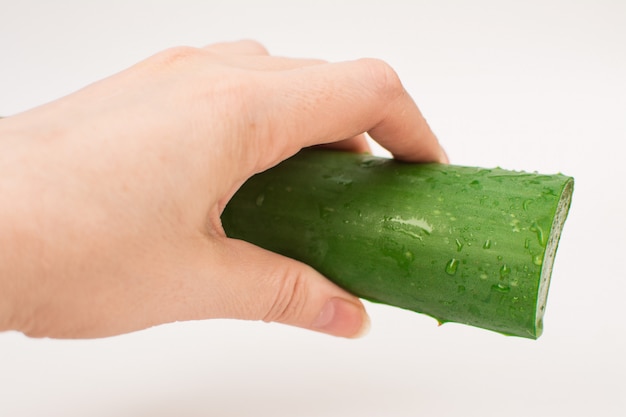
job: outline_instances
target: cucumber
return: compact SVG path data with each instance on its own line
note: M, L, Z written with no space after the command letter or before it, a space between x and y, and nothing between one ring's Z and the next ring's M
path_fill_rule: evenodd
M241 239L308 264L348 291L362 298L430 315L441 323L456 322L491 330L505 334L535 339L541 335L549 284L558 243L571 201L574 179L561 174L549 175L438 164L410 164L376 156L318 149L306 149L281 164L251 178L237 192L222 213L223 226L228 237Z

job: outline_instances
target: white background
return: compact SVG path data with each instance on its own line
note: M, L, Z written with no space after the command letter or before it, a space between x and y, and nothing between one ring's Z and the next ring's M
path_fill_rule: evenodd
M542 338L537 341L514 338L451 323L438 328L434 319L389 307L367 304L374 325L368 337L352 342L279 325L225 320L174 324L109 339L84 341L30 340L17 333L0 334L0 416L232 417L251 416L626 416L626 188L624 184L623 143L626 139L626 1L337 1L201 1L109 0L105 2L0 0L0 114L9 115L58 97L126 67L164 48L182 44L198 46L218 41L255 37L278 55L344 60L367 56L384 58L396 69L456 164L567 173L577 178L574 200L557 256Z

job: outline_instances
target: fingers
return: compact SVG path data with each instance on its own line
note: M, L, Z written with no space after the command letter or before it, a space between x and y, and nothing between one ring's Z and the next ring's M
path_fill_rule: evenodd
M273 87L264 97L264 101L273 101L271 106L262 105L274 111L267 119L275 121L276 125L272 130L284 142L278 144L279 154L266 158L256 170L262 170L293 154L303 147L320 144L331 144L332 148L363 152L370 151L362 133L367 131L371 137L392 153L396 159L419 162L448 162L448 158L416 104L403 87L396 73L383 61L368 59L327 65L323 60L270 57L264 46L251 39L210 45L203 49L220 55L220 62L241 68L275 73Z
M200 274L191 282L170 286L186 293L173 296L173 300L185 300L184 303L165 303L161 305L176 308L174 320L202 319L217 317L257 320L287 324L336 336L352 338L362 335L370 325L362 303L358 299L338 287L311 268L301 263L241 241L223 238L210 250L205 247L198 250L195 263Z
M283 158L306 146L333 142L358 135L366 131L397 158L402 160L428 162L432 161L445 162L447 158L437 139L413 100L404 89L395 72L384 62L371 59L363 59L356 61L307 67L294 71L271 74L278 78L273 83L272 103L265 107L277 113L268 116L277 123L272 127L273 135L283 142L278 144L286 149L287 154L278 156ZM278 117L287 113L291 117Z

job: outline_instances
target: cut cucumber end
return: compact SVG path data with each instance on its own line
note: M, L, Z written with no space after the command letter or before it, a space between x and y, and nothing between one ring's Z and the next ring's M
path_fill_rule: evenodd
M547 242L546 249L542 265L541 273L538 290L536 317L534 338L538 338L543 333L543 320L546 308L548 294L550 282L557 249L566 218L571 204L574 186L574 181L572 177L564 185L558 204Z

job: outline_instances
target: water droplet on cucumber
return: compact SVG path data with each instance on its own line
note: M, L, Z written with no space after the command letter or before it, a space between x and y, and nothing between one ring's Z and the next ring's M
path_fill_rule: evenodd
M374 167L380 165L384 163L384 160L379 158L372 158L370 159L366 159L361 162L360 165L363 168L367 168Z
M445 271L447 274L452 276L456 274L460 261L456 258L452 258L448 262L445 267Z
M527 199L523 201L522 206L523 210L526 211L528 210L533 201L531 199Z
M533 222L530 228L531 231L536 233L539 242L541 246L545 247L546 245L545 237L543 229L537 222Z
M479 190L483 188L479 180L474 180L470 182L470 186L475 189L477 189Z
M505 264L500 268L500 275L501 279L505 279L511 272L511 268Z
M492 285L491 289L496 292L502 293L506 293L510 292L510 287L502 283L500 283Z
M319 206L319 210L320 218L323 219L327 219L335 210L334 208L325 206Z

